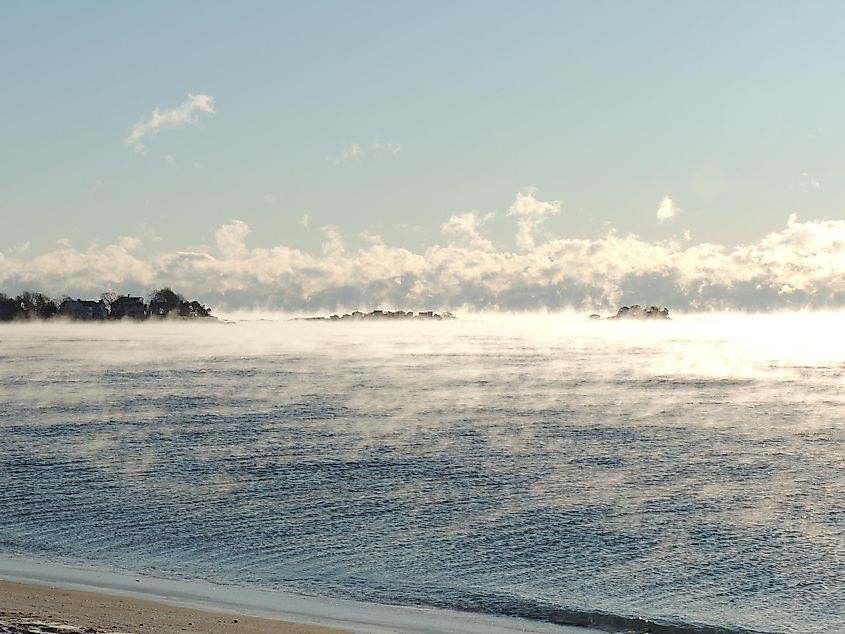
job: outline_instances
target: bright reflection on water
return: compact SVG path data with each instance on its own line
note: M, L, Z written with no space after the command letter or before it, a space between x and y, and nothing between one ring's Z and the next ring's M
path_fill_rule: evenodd
M451 606L554 620L578 612L642 617L662 622L797 632L839 631L845 621L843 427L845 351L841 314L686 317L667 323L589 323L580 316L472 317L449 323L325 323L257 321L228 325L33 325L0 327L0 552L91 563L129 570L379 601Z

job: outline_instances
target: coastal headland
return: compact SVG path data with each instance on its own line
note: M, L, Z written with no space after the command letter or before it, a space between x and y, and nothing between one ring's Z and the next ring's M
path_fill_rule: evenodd
M151 292L148 304L142 296L120 295L111 291L102 293L98 300L74 299L66 296L60 300L56 300L40 292L26 291L12 298L0 291L0 321L24 321L63 318L78 321L132 320L139 321L150 319L193 319L216 320L211 314L211 309L196 300L188 300L168 287Z

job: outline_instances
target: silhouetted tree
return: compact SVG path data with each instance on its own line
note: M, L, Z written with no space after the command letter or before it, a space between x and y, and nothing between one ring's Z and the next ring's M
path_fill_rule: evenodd
M14 299L9 297L4 293L0 293L0 321L9 321L22 317L21 310L19 303Z
M210 317L211 310L195 300L189 302L185 301L180 305L180 315L184 317L193 318L205 318Z
M58 307L54 300L38 292L25 291L16 297L14 301L19 305L24 318L31 319L37 318L46 319L53 317L58 311Z
M154 316L165 317L173 311L179 311L184 299L181 295L177 294L168 287L154 291L150 296L149 311L150 316Z
M211 310L195 300L189 301L169 288L166 287L153 292L150 298L149 311L150 316L164 317L174 314L184 318L207 318L211 317Z

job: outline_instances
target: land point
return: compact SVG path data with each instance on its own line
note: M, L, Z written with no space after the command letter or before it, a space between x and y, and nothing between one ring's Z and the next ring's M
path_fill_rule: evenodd
M421 311L415 314L413 311L388 311L377 309L366 313L357 310L351 313L346 313L342 315L334 314L327 316L319 316L300 318L301 320L316 321L352 321L375 320L451 320L456 318L452 313L448 312L437 313L432 311Z

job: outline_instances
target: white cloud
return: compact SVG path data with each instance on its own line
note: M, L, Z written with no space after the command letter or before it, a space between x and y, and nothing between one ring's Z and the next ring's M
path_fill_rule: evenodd
M537 226L544 221L547 216L554 215L561 212L561 205L560 201L544 202L540 201L535 197L536 188L528 187L516 194L516 199L509 209L508 215L517 216L518 229L516 240L519 247L523 249L532 249L534 245L534 232Z
M24 242L14 246L9 249L8 252L10 255L19 256L24 256L29 250L31 246L31 241L24 241Z
M481 236L478 229L481 224L489 220L493 217L492 213L481 216L474 211L464 213L451 216L449 220L440 227L443 234L455 237L459 243L467 246L471 248L477 248L485 251L489 251L493 250L493 245L491 241Z
M384 246L385 244L383 237L377 234L373 234L366 231L359 233L359 237L364 241L372 245L380 245Z
M141 244L140 238L133 236L119 236L118 241L118 245L122 248L127 251L131 251L138 248Z
M661 201L656 213L657 220L661 223L667 220L673 219L682 210L674 204L672 199L667 194Z
M371 151L375 153L380 153L385 154L396 155L400 152L401 148L399 145L391 143L374 142L369 146Z
M801 172L801 183L803 187L810 187L815 189L819 189L821 184L819 180L815 178L806 172Z
M845 307L845 220L802 220L792 214L783 227L752 242L733 246L678 240L650 241L610 230L596 239L553 238L517 253L495 249L479 232L479 226L489 217L470 212L450 217L441 227L451 242L418 250L392 246L373 235L362 248L348 248L336 227L324 227L325 238L319 251L311 254L284 244L266 248L249 246L250 226L236 219L224 224L215 233L216 248L209 252L156 250L150 240L123 236L113 244L78 249L65 242L44 254L5 251L0 269L0 290L10 293L32 288L56 295L97 296L104 289L145 293L164 284L214 306L240 307L260 304L290 310L331 310L365 308L445 309L472 306L479 308L520 310L588 305L608 309L623 303L655 303L674 309L706 308ZM537 201L533 194L521 193L512 207L516 221L556 214L560 204Z
M354 160L359 157L361 153L361 149L359 145L353 143L344 149L336 159L335 162L337 164L345 163Z
M339 257L343 256L345 252L345 248L343 240L337 228L333 226L326 226L321 228L325 234L326 239L321 248L324 255L332 257Z
M311 218L309 213L305 213L300 219L300 223L303 227L308 228L310 223Z
M226 259L233 259L242 258L247 252L245 240L250 231L249 225L239 220L233 219L229 223L222 226L215 232L215 242L218 249Z
M356 143L352 143L342 150L335 160L335 164L342 164L363 158L368 155L389 155L394 156L398 155L402 148L397 144L376 141L364 147Z
M137 152L143 152L145 148L141 141L145 136L158 134L161 130L181 127L196 122L198 113L215 113L213 97L205 94L197 95L189 94L186 100L176 107L161 111L157 106L153 111L149 119L137 122L132 128L125 141L128 146Z

